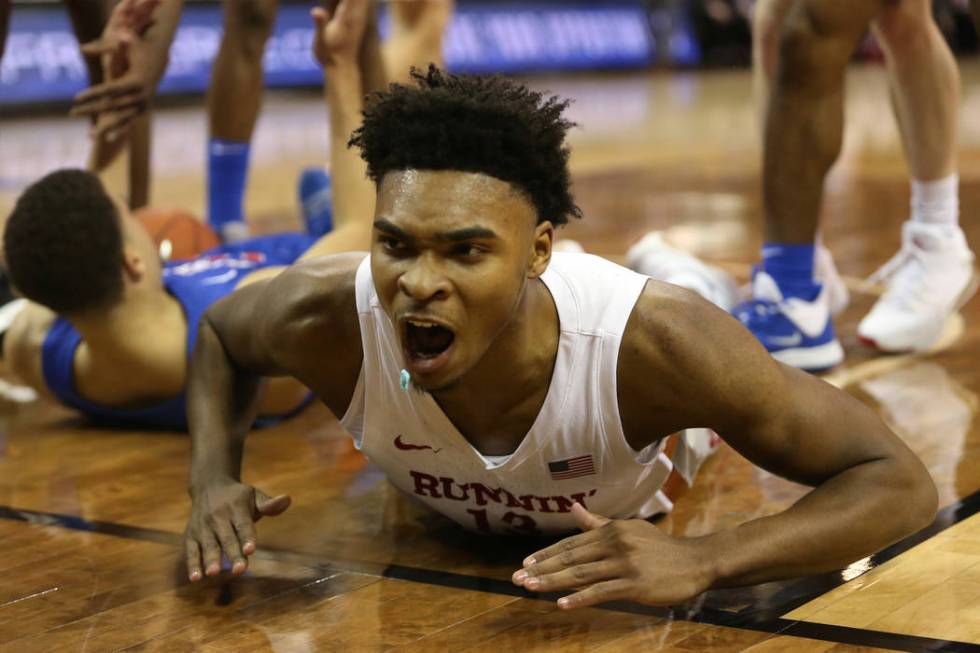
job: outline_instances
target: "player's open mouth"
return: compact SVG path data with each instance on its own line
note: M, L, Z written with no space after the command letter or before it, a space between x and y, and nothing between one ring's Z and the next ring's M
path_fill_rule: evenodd
M433 322L420 320L408 319L404 321L404 336L403 343L407 365L412 372L421 374L432 373L446 363L455 340L455 334L451 329Z

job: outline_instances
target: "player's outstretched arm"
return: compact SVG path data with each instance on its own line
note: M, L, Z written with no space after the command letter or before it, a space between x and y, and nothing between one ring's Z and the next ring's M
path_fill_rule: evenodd
M650 281L633 312L620 350L619 399L624 430L635 449L644 445L643 432L663 435L688 427L711 427L745 458L778 475L815 488L790 509L700 538L672 538L645 520L609 520L578 507L575 515L584 532L529 556L513 581L535 591L580 590L560 601L561 607L572 608L620 598L658 605L678 604L708 589L758 583L839 569L926 526L934 517L937 501L936 488L923 464L871 410L852 397L817 378L775 362L736 320L690 293Z
M365 89L360 67L360 60L366 38L376 14L373 8L374 2L366 0L334 0L311 10L314 26L313 53L323 68L325 96L330 120L330 171L332 176L334 229L311 247L304 255L303 259L346 251L366 250L370 244L370 234L375 202L375 188L366 173L366 165L357 152L348 148L347 144L353 131L361 125Z
M202 319L189 373L188 392L188 417L192 448L189 490L193 504L185 535L188 577L193 581L219 573L222 550L232 563L232 573L243 573L257 544L254 522L264 516L275 516L287 509L291 500L285 495L271 497L240 481L244 439L255 416L261 376L294 376L307 385L333 410L342 415L353 393L361 363L360 337L353 291L354 276L362 255L345 255L297 265L271 279L250 284L213 305Z

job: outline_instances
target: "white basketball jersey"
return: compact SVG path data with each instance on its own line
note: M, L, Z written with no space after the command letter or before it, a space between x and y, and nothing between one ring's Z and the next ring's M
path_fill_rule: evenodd
M394 485L469 529L487 532L522 534L566 532L577 528L569 509L576 500L594 512L613 518L645 517L670 510L671 502L659 491L673 467L659 444L637 453L627 444L621 424L617 394L617 365L621 339L629 316L648 278L598 257L585 254L555 253L542 279L554 299L560 322L560 337L552 380L545 400L533 426L512 454L505 457L482 456L458 431L430 394L400 388L402 354L395 330L378 299L367 257L356 274L356 300L364 352L363 364L350 407L340 423L354 436L357 447L388 476Z

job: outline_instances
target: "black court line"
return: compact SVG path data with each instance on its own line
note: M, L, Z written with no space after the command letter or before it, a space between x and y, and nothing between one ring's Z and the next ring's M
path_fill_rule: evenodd
M605 609L657 617L838 643L905 651L980 651L980 646L969 643L786 619L781 616L848 581L839 573L731 590L709 592L687 605L670 608L659 608L624 602L614 602L600 606ZM326 566L335 571L346 571L431 585L541 600L557 600L559 594L533 594L504 580L415 567L348 560L328 559L320 555L262 546L256 553L258 557L293 562L320 568ZM68 515L0 506L0 518L180 547L183 537L180 533L84 518ZM980 511L980 490L940 510L930 526L872 556L868 570L878 566Z

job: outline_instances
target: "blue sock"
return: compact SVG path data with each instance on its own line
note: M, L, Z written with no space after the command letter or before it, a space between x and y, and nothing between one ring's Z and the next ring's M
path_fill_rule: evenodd
M762 249L762 268L773 278L785 297L795 297L811 302L819 294L821 287L814 279L815 244L802 245L766 242Z
M220 235L223 231L223 227L231 222L244 222L243 203L250 148L250 143L211 138L208 143L208 222Z

